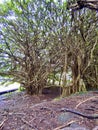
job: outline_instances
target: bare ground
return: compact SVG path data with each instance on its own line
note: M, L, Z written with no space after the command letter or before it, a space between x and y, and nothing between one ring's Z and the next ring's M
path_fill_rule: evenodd
M4 96L0 98L0 130L76 130L98 130L98 118L94 119L89 119L86 117L81 116L70 112L65 111L64 112L65 108L82 114L88 116L98 116L98 92L90 92L83 94L78 95L74 95L64 98L58 98L53 95L38 95L31 96L22 92L20 93L14 93L10 96Z

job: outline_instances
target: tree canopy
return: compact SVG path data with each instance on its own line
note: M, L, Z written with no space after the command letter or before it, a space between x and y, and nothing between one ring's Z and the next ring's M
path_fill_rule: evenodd
M36 93L40 93L45 86L50 85L57 85L57 84L61 86L65 89L68 85L70 89L70 93L77 92L85 90L88 86L98 88L98 61L97 57L98 49L98 24L97 26L98 15L96 11L83 8L83 9L76 12L71 16L72 11L67 9L68 3L67 1L63 2L58 0L57 2L50 0L42 0L44 1L36 0L22 0L12 1L10 0L2 4L0 8L0 41L0 75L5 83L8 80L14 82L18 82L24 87L25 87L28 92L32 94ZM71 80L67 79L67 74L71 72L70 77ZM66 93L64 89L64 95Z

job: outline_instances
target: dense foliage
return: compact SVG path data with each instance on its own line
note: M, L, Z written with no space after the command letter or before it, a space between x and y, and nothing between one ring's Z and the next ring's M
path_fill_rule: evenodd
M19 82L30 94L39 93L41 92L43 88L47 85L58 85L62 86L64 90L63 94L67 96L67 92L65 88L69 88L66 86L70 86L70 93L76 92L83 91L87 88L98 88L98 57L97 59L98 51L98 27L97 23L98 19L98 15L97 12L86 8L75 12L67 9L67 1L63 2L59 1L47 0L20 0L10 1L3 3L0 9L0 42L0 74L4 82L8 80L15 82ZM66 77L70 73L70 80Z

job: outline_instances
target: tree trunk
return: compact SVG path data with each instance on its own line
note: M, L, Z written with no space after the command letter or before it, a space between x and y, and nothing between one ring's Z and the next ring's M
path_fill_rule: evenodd
M66 97L66 93L65 89L67 81L66 80L67 67L67 57L68 59L67 51L65 51L65 55L64 64L63 70L61 78L61 85L63 89L62 96L64 96L65 95Z
M86 89L85 85L83 81L84 80L80 78L82 77L81 70L81 63L82 65L81 57L79 55L74 59L74 63L72 71L73 79L73 88L72 92L74 93L82 91L86 91Z

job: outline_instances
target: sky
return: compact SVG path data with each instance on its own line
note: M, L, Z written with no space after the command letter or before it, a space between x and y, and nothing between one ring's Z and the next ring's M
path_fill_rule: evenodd
M0 3L2 3L6 0L0 0ZM65 1L67 0L63 0L61 1ZM53 0L56 1L58 0Z
M0 4L4 2L4 0L0 0Z

